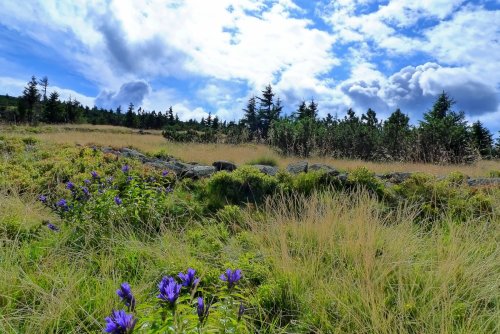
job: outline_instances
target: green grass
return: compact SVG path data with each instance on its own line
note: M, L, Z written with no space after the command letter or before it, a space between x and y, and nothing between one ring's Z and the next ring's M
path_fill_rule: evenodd
M419 174L391 191L376 182L367 170L359 170L346 186L333 182L321 174L290 175L282 173L275 178L265 177L245 166L238 173L222 174L210 180L179 182L173 178L148 184L144 181L153 176L159 179L159 171L151 170L134 161L104 155L89 148L50 144L19 137L0 142L0 333L100 333L110 309L123 307L114 292L123 281L129 282L137 299L137 317L147 317L148 306L156 305L156 285L164 275L175 275L189 267L195 268L202 279L200 291L213 296L220 285L219 274L227 268L242 268L244 278L238 288L238 296L248 308L240 332L283 333L493 333L500 331L500 246L500 188L467 188L456 174L444 180ZM103 176L114 175L117 188L102 196L95 195L80 208L61 215L37 201L38 194L47 194L51 202L72 196L63 183L70 180L80 185L93 169ZM135 182L127 183L120 168L125 163L131 164ZM172 184L174 192L165 196L154 191L154 187ZM114 191L123 197L123 206L113 205ZM59 227L58 233L46 227L47 220ZM223 318L215 309L211 318L214 323ZM231 187L231 197L224 191Z

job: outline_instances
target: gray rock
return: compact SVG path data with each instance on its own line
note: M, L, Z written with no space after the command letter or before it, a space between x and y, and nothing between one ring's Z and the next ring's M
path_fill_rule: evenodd
M268 175L273 176L274 176L277 174L278 170L278 168L276 167L265 165L251 165L256 168L261 172Z
M164 162L160 165L164 168L170 170L174 172L178 175L181 175L185 173L190 170L193 166L188 164L173 160L172 161Z
M228 161L220 160L216 161L211 165L215 167L217 171L221 171L223 170L228 171L232 171L236 170L237 166L235 164Z
M322 171L326 172L326 174L333 176L339 175L339 171L333 167L325 164L317 163L313 163L308 166L308 171Z
M102 147L101 150L103 153L108 154L106 153L110 154L121 155L121 153L119 151L115 150L110 147Z
M347 173L343 173L341 174L340 174L337 176L338 180L342 183L346 183L348 179L348 175Z
M308 170L308 162L306 161L300 161L300 162L289 164L286 169L289 173L294 174L298 174L302 172L307 172Z
M500 186L500 178L496 177L498 178L489 178L471 179L467 180L467 184L472 187L477 186Z
M128 148L123 148L119 150L121 151L122 156L135 159L138 159L144 162L144 161L148 161L152 159L147 158L144 154L141 153L136 150Z
M405 181L412 176L412 173L406 172L395 172L393 173L389 173L381 176L381 178L395 184L399 184Z
M189 178L197 179L210 176L211 175L216 172L216 171L215 167L211 166L194 166L188 170L181 175L182 177Z

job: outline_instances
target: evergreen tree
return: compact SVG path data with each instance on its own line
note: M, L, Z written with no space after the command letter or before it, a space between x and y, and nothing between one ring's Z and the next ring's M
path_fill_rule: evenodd
M38 81L38 83L41 87L41 91L43 92L43 100L44 102L47 101L47 94L48 80L47 76L44 76L43 78Z
M35 121L37 117L36 112L38 108L38 105L40 101L40 94L37 87L38 83L34 75L31 80L24 89L23 94L23 98L26 104L26 115L27 121L31 122Z
M479 120L471 125L471 138L473 146L477 149L482 156L491 156L493 149L493 140L492 135L488 129L484 127L482 123Z
M444 91L437 99L431 110L424 114L424 121L421 121L418 131L419 135L419 160L426 162L443 162L452 163L464 162L470 154L469 139L469 134L463 111L458 113L450 110L454 102Z
M314 98L313 100L312 98L307 108L307 117L314 119L316 119L318 114L318 104L314 102Z
M410 143L409 144L411 130L409 123L409 117L402 113L399 108L390 115L390 116L384 123L382 133L383 131L383 140L382 138L383 145L392 160L406 160Z
M273 110L274 102L274 92L272 91L272 87L269 83L262 92L262 97L256 97L259 101L260 106L259 107L258 115L259 121L259 130L261 131L263 138L267 138L268 131L271 123L274 117L275 110Z
M173 111L172 106L170 106L167 112L167 120L169 125L173 125L175 121Z
M134 112L134 107L133 103L130 103L127 111L125 115L125 120L124 124L126 127L133 128L136 126L136 118Z
M308 108L305 101L303 100L299 105L299 106L296 112L296 119L300 120L305 118L308 117Z
M259 121L258 117L257 112L256 98L254 96L249 99L249 100L246 107L247 108L242 110L245 112L244 116L242 120L242 124L247 128L249 132L250 140L253 140L255 135L259 128Z
M49 123L55 123L64 121L62 106L60 101L59 100L59 94L55 91L50 94L50 95L45 107L44 120Z

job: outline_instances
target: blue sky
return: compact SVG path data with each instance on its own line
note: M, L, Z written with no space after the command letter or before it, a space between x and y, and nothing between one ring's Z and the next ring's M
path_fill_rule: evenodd
M319 103L321 117L329 113L343 117L350 106L359 114L371 107L384 119L399 106L415 122L430 108L437 94L445 90L457 101L455 109L464 111L470 121L481 120L495 133L500 130L500 0L383 0L345 0L329 1L285 0L207 0L92 1L50 0L30 1L4 0L2 4L3 15L0 24L0 94L19 95L31 75L48 76L51 90L58 90L64 98L75 97L84 104L108 108L125 107L131 102L148 110L165 111L171 104L182 119L200 118L211 112L226 120L240 119L245 102L270 82L289 112L293 111L301 101L313 98Z

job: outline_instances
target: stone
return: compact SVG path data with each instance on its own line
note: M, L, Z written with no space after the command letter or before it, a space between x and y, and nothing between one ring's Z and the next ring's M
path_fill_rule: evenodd
M308 162L306 161L300 161L300 162L289 164L286 169L289 173L294 174L298 174L302 172L303 172L307 173L308 169Z
M136 150L128 148L122 148L120 151L122 155L122 156L135 159L138 159L144 162L150 160L145 155L141 153Z
M197 179L210 176L214 173L216 172L216 171L215 167L211 166L202 166L198 165L200 166L195 166L190 169L183 175L181 176L185 177L194 178L192 179Z
M395 184L399 184L405 181L411 177L412 175L412 173L406 172L395 172L393 173L389 173L381 176L382 179L387 180L392 183Z
M467 184L472 187L479 186L500 186L500 178L496 177L498 178L487 178L471 179L467 180Z
M217 171L233 171L237 169L237 167L235 164L228 161L220 160L213 162L212 166L216 168Z
M276 167L265 165L251 165L256 168L261 172L268 175L273 176L274 176L277 174L278 170L278 168Z
M348 179L348 175L347 173L343 173L341 174L340 174L337 176L338 180L342 183L346 183Z
M336 176L339 175L339 171L333 167L325 164L319 163L313 163L308 166L308 171L323 171L327 174L332 176Z

